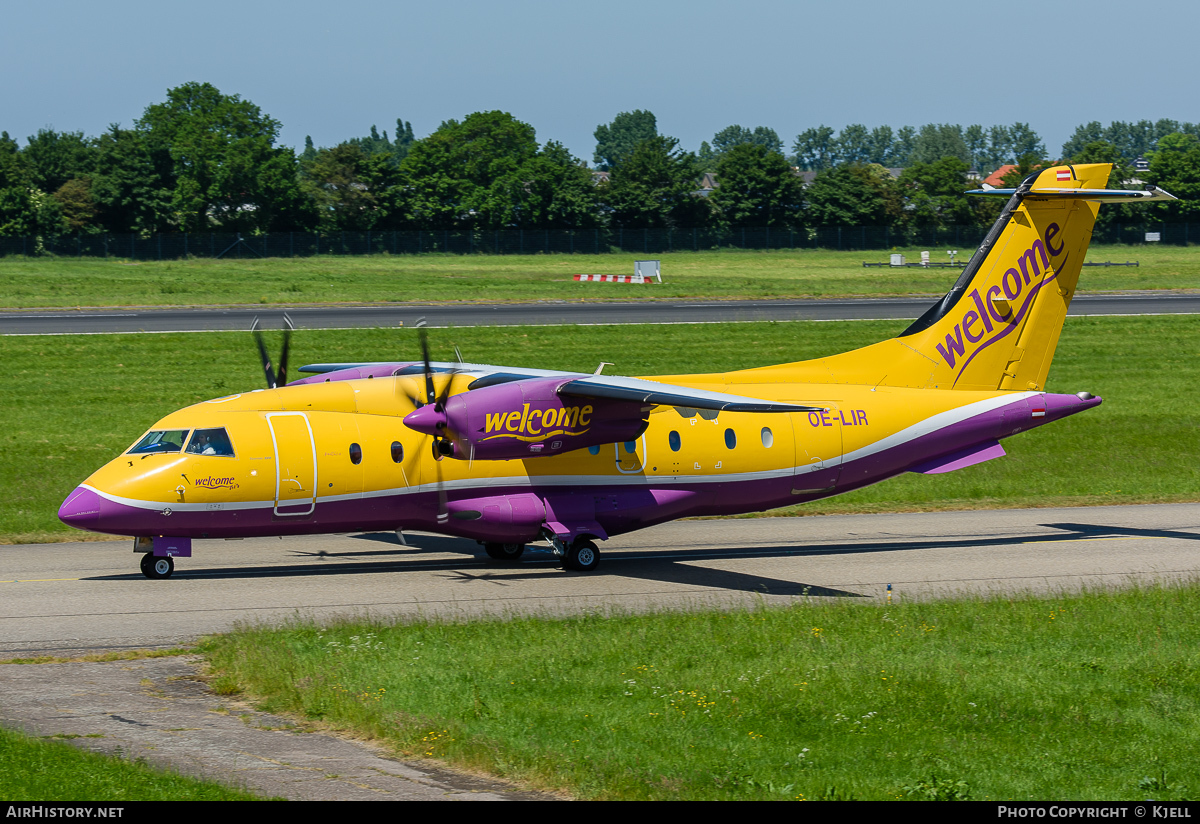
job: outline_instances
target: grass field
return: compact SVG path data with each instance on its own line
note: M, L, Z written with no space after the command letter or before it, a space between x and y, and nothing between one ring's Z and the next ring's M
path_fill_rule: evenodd
M288 712L383 742L408 757L439 759L588 799L1087 799L1195 799L1200 792L1200 585L1043 599L968 600L918 604L801 603L786 609L550 619L531 618L463 623L293 625L282 629L245 629L202 645L219 675L214 684L226 692L246 691L270 712Z
M57 738L46 739L34 738L0 727L0 762L5 766L0 772L0 797L7 802L96 801L113 802L136 801L241 801L257 800L253 794L108 756L83 751Z
M494 256L425 255L135 262L112 259L37 258L0 257L0 308L330 303L351 302L513 302L547 300L611 300L701 298L778 298L942 294L951 286L957 269L864 268L861 263L886 261L888 253L812 250L752 252L727 250L648 255L661 258L664 284L647 286L574 282L572 274L632 274L635 254ZM1140 261L1137 268L1088 268L1081 279L1082 291L1164 289L1183 290L1200 289L1200 253L1190 247L1092 247L1088 261ZM930 249L933 262L948 260L945 249ZM919 249L907 249L908 260L919 260ZM961 250L960 261L969 257L970 250Z
M1186 315L1136 318L1072 318L1067 322L1049 380L1048 391L1090 391L1106 399L1099 409L1005 440L1008 457L937 477L906 475L860 491L783 512L817 513L1154 502L1200 500L1200 414L1191 394L1200 381L1200 319ZM79 540L89 535L59 524L55 511L67 493L97 468L121 452L163 415L191 403L263 385L251 337L244 333L27 337L0 337L0 421L0 497L0 542ZM523 327L454 329L433 336L433 357L450 360L456 343L469 361L592 371L600 360L617 362L611 373L645 375L724 370L817 357L870 343L901 331L904 321L569 328ZM292 363L416 358L418 347L414 330L309 331L295 338Z

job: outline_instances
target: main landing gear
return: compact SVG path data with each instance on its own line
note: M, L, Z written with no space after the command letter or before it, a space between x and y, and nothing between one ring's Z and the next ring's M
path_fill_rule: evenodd
M151 552L142 556L140 564L141 573L147 578L154 580L168 579L174 571L174 563L172 558L168 556L155 557Z
M525 544L521 543L501 543L487 542L483 544L485 551L490 558L503 561L515 561L521 557L525 549Z
M544 530L542 537L549 543L554 554L562 560L564 570L590 572L598 566L599 550L594 542L581 536L569 545L565 544L559 537L548 530ZM512 562L518 560L525 551L525 544L515 543L484 542L483 546L488 556L495 560Z

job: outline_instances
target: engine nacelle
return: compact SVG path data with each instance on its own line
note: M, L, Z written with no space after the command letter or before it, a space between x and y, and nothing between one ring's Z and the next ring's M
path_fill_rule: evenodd
M449 397L443 411L430 404L404 417L404 423L415 430L434 435L444 435L454 442L453 458L481 460L515 459L558 454L591 446L634 440L647 430L649 409L646 404L635 402L558 396L557 388L577 378L573 376L525 379L477 389Z

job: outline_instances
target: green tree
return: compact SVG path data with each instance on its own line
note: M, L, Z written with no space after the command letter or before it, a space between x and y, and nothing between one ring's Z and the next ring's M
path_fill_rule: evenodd
M982 126L975 124L967 127L963 133L963 139L970 157L969 161L973 170L980 171L986 154L987 144L986 132Z
M597 144L593 160L598 169L609 171L618 168L622 161L631 154L640 143L658 135L656 119L653 113L647 110L634 110L636 111L619 113L609 125L598 125L594 133Z
M363 138L354 138L347 142L360 148L369 156L384 156L393 167L398 167L400 163L407 155L412 145L415 141L411 124L400 119L396 121L396 137L394 141L389 140L387 130L383 131L382 136L378 131L375 125L371 126L370 134Z
M172 221L186 232L206 230L215 223L226 228L267 229L278 223L288 224L301 201L296 180L296 161L292 149L274 147L280 124L252 103L234 95L225 95L209 83L188 83L168 91L166 102L149 106L135 126L144 136L152 160L171 193Z
M917 130L910 126L904 126L897 130L896 138L893 144L892 155L895 166L906 167L910 162L916 145Z
M300 188L315 209L318 229L325 232L342 230L361 231L374 228L380 217L381 193L374 183L369 155L358 145L348 142L331 149L321 149L310 159L301 161L302 174Z
M91 192L91 178L84 177L70 179L52 194L57 203L69 232L78 233L99 230L96 221L98 210Z
M759 126L751 129L738 125L732 125L714 134L712 149L718 158L736 146L743 145L760 145L768 151L783 155L783 145L777 133L772 128Z
M1098 138L1086 144L1064 161L1074 164L1109 163L1114 167L1107 182L1107 188L1119 189L1126 187L1126 182L1135 176L1132 168L1112 143ZM1141 221L1145 216L1143 206L1112 204L1106 204L1099 210L1096 225L1102 228L1132 220Z
M408 225L432 228L461 228L473 226L500 228L505 225L506 215L493 189L509 186L513 175L539 153L534 128L503 111L472 113L461 122L451 120L444 123L431 135L415 143L400 167L393 208L398 220Z
M1104 129L1100 121L1094 121L1077 126L1073 134L1062 147L1062 158L1074 159L1082 153L1089 144L1103 142L1108 143L1104 139Z
M806 191L807 211L806 222L812 225L873 226L893 225L900 216L901 206L899 195L895 182L883 167L874 164L864 165L843 165L819 173Z
M90 196L96 207L99 224L109 231L147 233L160 230L166 226L170 201L169 183L159 173L152 159L143 133L113 124L107 132L96 140L96 175L91 179Z
M988 129L988 141L984 167L981 171L993 172L1003 165L1013 161L1011 137L1007 127L994 125Z
M54 192L71 179L89 177L95 170L95 149L92 141L85 138L82 132L56 132L52 130L42 129L34 136L29 137L22 154L30 171L33 185L46 192Z
M536 155L525 162L515 171L496 182L488 191L488 197L482 209L490 225L535 229L579 230L593 228L599 224L597 188L590 172L582 161L572 156L561 144L552 141L547 143Z
M802 169L819 171L832 168L837 159L837 144L833 128L822 125L804 131L798 135L793 144L794 162Z
M895 136L890 126L881 126L872 129L868 142L868 151L867 162L887 166L896 165L895 152Z
M1012 153L1015 158L1021 158L1027 155L1035 155L1042 158L1047 157L1047 150L1037 133L1026 123L1017 122L1007 129Z
M971 159L971 153L968 149L960 126L948 124L927 124L921 127L906 165L919 164L931 164L947 157L956 158L968 164Z
M734 146L722 155L717 168L718 188L708 197L720 214L721 222L728 226L743 227L775 227L796 224L800 218L804 198L802 182L780 151L771 150L760 144L747 143Z
M970 199L963 194L966 189L966 172L970 169L966 162L956 157L944 157L932 163L916 162L906 168L897 181L897 185L904 204L905 225L920 229L935 229L953 225L969 225L977 223L978 216Z
M712 209L705 199L696 194L700 169L698 160L693 154L679 150L676 138L657 136L641 142L612 174L609 183L602 185L601 200L608 206L614 225L633 228L675 228L705 226L711 218Z
M850 124L842 129L836 140L835 155L838 163L860 163L877 162L872 156L871 134L863 124Z
M1193 134L1176 133L1161 137L1149 159L1151 181L1180 199L1176 202L1156 205L1159 218L1165 221L1194 221L1200 218L1200 138Z
M17 142L10 137L6 131L0 134L0 236L20 236L36 232L37 215L31 197L32 184L30 174L20 154Z

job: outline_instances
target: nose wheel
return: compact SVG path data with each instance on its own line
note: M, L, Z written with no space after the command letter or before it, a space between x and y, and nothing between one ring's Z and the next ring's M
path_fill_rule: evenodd
M149 552L142 557L140 564L141 573L147 578L154 580L168 579L174 571L174 563L172 558L168 556L157 557Z

